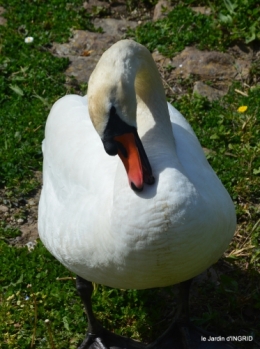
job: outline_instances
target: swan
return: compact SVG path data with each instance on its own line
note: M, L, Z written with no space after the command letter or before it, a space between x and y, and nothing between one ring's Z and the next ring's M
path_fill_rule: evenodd
M145 348L140 343L111 334L100 325L94 316L91 305L92 282L116 288L126 288L144 289L180 284L183 289L179 317L162 338L147 347L164 349L163 338L174 332L175 324L181 324L183 346L190 349L192 341L188 334L188 299L190 280L205 270L220 258L233 236L236 226L236 215L231 198L206 159L201 146L193 130L184 117L171 105L167 103L161 78L150 52L143 46L131 40L121 40L104 52L90 77L87 96L67 95L53 105L47 120L43 145L43 186L40 199L38 226L40 238L46 247L64 266L77 275L76 286L85 306L88 318L88 334L79 348Z

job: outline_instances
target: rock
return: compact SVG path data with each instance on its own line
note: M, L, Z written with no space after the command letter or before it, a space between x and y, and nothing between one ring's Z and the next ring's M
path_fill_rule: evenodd
M128 12L126 2L122 1L123 2L117 1L109 1L89 0L84 2L83 6L87 11L93 15L93 17L99 16L102 15L102 16L107 15L112 15L118 17L118 16L122 16L124 17L127 12Z
M246 81L249 76L251 65L251 60L252 50L236 46L230 49L230 53L225 53L214 51L201 51L194 47L187 47L179 54L172 58L167 58L156 51L152 54L155 61L158 67L164 82L164 86L168 93L175 95L176 93L179 95L185 93L181 84L179 83L180 79L187 79L191 76L196 77L197 82L194 85L194 92L206 97L211 101L223 97L228 91L229 87L235 80ZM211 82L211 87L204 83L209 81Z
M204 80L223 80L232 79L230 80L238 79L238 70L236 67L236 65L241 67L240 75L247 79L249 72L249 64L244 63L243 69L240 61L234 60L232 56L226 53L219 52L215 51L201 51L193 47L188 47L173 59L172 62L176 68L174 71L174 75L182 76L184 78L188 78L191 74L198 75Z
M38 232L37 223L33 223L35 224L29 224L31 225L25 224L20 227L19 228L22 233L21 239L20 243L24 245L25 244L30 241L34 241L38 238L39 238Z
M210 15L211 13L211 9L208 7L204 7L198 6L200 7L191 7L191 8L194 12L199 13L205 15Z
M229 47L227 52L231 55L237 59L248 60L252 61L254 58L254 52L252 48L252 47L242 43L240 43L230 47Z
M0 205L0 212L3 212L4 213L9 211L9 208L8 207L4 205Z
M171 59L166 57L161 54L160 54L157 50L152 53L152 56L155 62L159 65L164 65L162 66L166 67L172 64L172 63Z
M126 2L122 1L123 2L116 1L115 2L111 2L111 11L113 15L115 15L126 16L124 15L128 12Z
M201 82L206 81L211 81L217 90L213 90L209 87L201 84L195 86L195 91L203 95L208 95L212 100L217 98L217 96L222 96L227 93L229 87L233 82L235 80L246 80L249 75L251 65L249 61L240 58L236 58L229 54L215 51L207 52L209 51L201 51L193 47L188 47L170 61L175 68L171 73L169 79L176 80L179 78L187 79L192 75L197 76Z
M19 218L18 220L17 218L17 223L20 224L21 224L25 221L21 218Z
M110 15L111 11L110 10L110 4L107 2L95 0L88 0L83 3L83 6L87 12L91 14L93 17L100 16Z
M35 206L36 204L34 200L33 199L29 199L28 202L29 206Z
M105 13L103 12L109 11L110 7L110 5L108 2L96 0L89 0L83 3L83 7L89 12L91 12L95 14L95 15L101 12Z
M94 22L95 27L101 27L105 33L106 33L113 36L118 37L118 41L124 35L128 28L129 28L133 29L137 27L138 23L134 21L128 21L124 19L119 20L110 18L104 18L100 19L96 18Z
M71 63L66 72L66 76L72 76L80 83L86 83L88 80L100 57L103 53L107 49L121 38L127 27L134 28L138 24L135 22L111 19L96 19L94 23L96 26L100 26L106 33L95 33L87 31L75 30L73 36L68 43L62 44L54 43L51 50L52 53L57 56L70 58L69 59Z
M30 217L31 218L28 218L27 222L29 223L27 224L31 224L35 223L35 220L34 219Z
M95 67L102 53L110 46L117 41L117 38L106 34L87 32L89 31L76 30L73 37L69 43L62 44L58 44L54 43L51 52L55 55L62 57L68 57L71 63L69 67L66 72L66 75L72 76L76 78L79 83L86 83L88 80L91 73Z
M166 14L170 12L173 8L173 7L170 0L159 0L159 1L156 5L154 11L153 20L155 21L162 18L166 17Z
M193 94L197 94L201 96L206 97L211 101L216 100L224 96L228 91L229 90L225 91L218 90L208 85L207 85L200 81L196 81L194 85Z

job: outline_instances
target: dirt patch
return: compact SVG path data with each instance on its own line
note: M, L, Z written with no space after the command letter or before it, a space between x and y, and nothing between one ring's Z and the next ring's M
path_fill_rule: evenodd
M40 197L42 178L42 173L38 170L35 174L35 178L39 184L39 188L32 192L30 196L25 197L13 198L10 199L7 190L3 189L0 190L0 221L5 222L5 227L18 229L21 233L21 235L14 238L9 238L8 241L11 245L16 246L22 246L27 245L29 249L39 236L37 227L38 213L38 205Z

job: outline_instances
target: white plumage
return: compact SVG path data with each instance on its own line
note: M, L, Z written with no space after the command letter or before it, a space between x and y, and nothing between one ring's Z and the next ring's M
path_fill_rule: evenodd
M234 207L229 195L208 163L201 147L191 127L181 114L166 101L159 75L148 51L142 46L130 40L123 40L114 45L102 56L89 82L89 110L87 96L68 95L56 102L51 111L47 121L43 151L44 155L43 186L39 208L39 229L40 237L48 250L63 264L70 270L87 280L117 288L134 288L139 289L172 285L194 277L218 260L227 247L235 231L236 221ZM122 120L131 125L137 124L137 130L151 165L155 179L155 185L145 185L142 192L133 191L129 185L125 169L119 157L107 155L101 142L100 137L107 124L108 110L114 104Z

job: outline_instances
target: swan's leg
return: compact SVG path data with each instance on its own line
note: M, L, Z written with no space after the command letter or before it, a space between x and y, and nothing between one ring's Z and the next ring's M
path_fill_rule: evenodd
M177 325L181 334L182 342L184 348L187 349L192 349L192 344L189 331L190 320L189 311L189 298L190 288L192 283L192 279L186 281L181 283L179 286L179 291L180 305L178 313Z
M92 309L91 298L93 291L93 287L92 283L77 276L76 283L76 287L79 294L83 302L86 312L88 320L88 327L87 334L85 339L78 349L107 349L111 348L116 349L143 349L146 347L141 343L136 341L129 338L117 335L105 329L98 321L95 317Z
M93 291L93 287L92 283L78 276L77 275L76 282L76 286L79 296L80 296L85 308L88 320L88 327L87 334L85 339L78 349L88 349L94 342L98 345L94 348L103 349L108 349L102 342L101 337L104 329L98 322L93 313L92 307L91 298Z
M156 341L151 344L147 346L147 349L158 349L162 347L164 342L165 342L167 337L172 337L173 339L176 335L176 333L179 333L182 346L183 349L193 349L192 342L190 336L189 305L189 296L190 288L192 281L192 279L181 283L179 286L179 303L176 315L172 323L169 327Z

